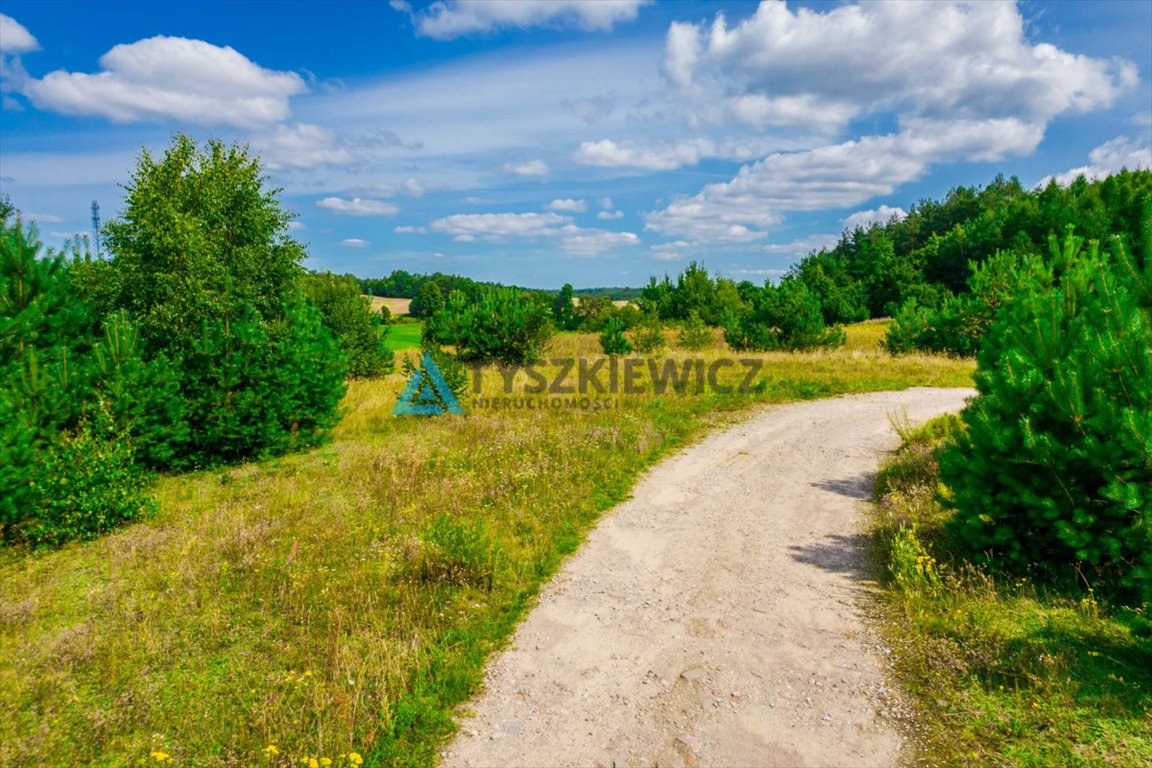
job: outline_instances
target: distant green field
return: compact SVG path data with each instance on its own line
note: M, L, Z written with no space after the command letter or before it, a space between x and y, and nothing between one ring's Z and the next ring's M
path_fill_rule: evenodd
M386 339L387 348L397 351L419 348L422 326L421 322L390 325Z

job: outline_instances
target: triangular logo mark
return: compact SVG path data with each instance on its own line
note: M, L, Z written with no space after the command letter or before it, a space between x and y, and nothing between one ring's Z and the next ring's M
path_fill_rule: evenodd
M393 410L393 415L440 415L446 413L463 415L462 410L430 354L425 352L421 361L421 368L414 371Z

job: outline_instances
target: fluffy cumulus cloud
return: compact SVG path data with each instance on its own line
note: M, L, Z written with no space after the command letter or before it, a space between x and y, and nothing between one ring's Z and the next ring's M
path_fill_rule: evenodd
M631 232L617 232L576 226L570 216L563 216L552 212L542 213L517 213L456 214L435 220L428 227L433 231L451 235L456 242L475 242L504 243L514 239L531 239L546 238L556 240L563 252L573 256L597 256L620 247L637 245L640 241L638 236Z
M812 252L830 248L837 244L839 239L838 235L824 234L818 234L785 243L765 244L762 249L766 253L778 256L786 256L797 260Z
M394 228L394 232L401 234L426 234L428 230L425 226L401 225Z
M317 206L341 215L360 216L391 216L398 213L398 207L394 204L378 200L355 198L347 199L336 197L328 197L316 202Z
M0 94L20 89L29 78L20 61L21 54L37 51L40 47L35 37L22 25L11 17L0 13ZM3 102L5 108L21 109L20 105L5 94Z
M585 200L581 199L555 199L546 206L549 210L582 213L586 211L587 207Z
M547 175L549 171L549 166L542 160L537 159L518 163L508 163L503 166L504 170L511 174L530 177Z
M793 125L805 115L816 117L830 113L844 124L858 113L885 110L928 117L976 120L1014 117L1041 122L1063 112L1085 112L1109 106L1121 92L1137 84L1137 69L1130 61L1098 59L1067 53L1049 44L1033 44L1026 39L1023 19L1014 2L988 1L965 3L875 3L843 5L823 13L804 8L790 9L782 2L762 2L753 15L732 28L720 13L710 25L674 23L666 36L665 73L669 80L680 87L704 87L721 90L747 120L763 125Z
M903 208L882 205L875 209L865 210L856 212L844 218L841 223L845 229L852 231L858 228L866 229L874 224L885 224L894 218L898 220L905 218L908 214Z
M365 240L357 238L349 238L343 240L339 243L341 247L359 248L363 248L369 245L369 242Z
M424 11L414 12L408 0L391 0L390 4L395 10L408 14L419 34L439 40L447 40L471 34L486 33L501 29L552 26L570 26L585 30L606 31L618 23L634 20L640 8L651 0L441 0L433 3Z
M611 211L603 210L597 213L597 218L601 220L615 220L623 218L624 214L621 210Z
M1039 185L1045 185L1053 179L1062 186L1067 186L1082 175L1090 180L1103 178L1121 170L1152 169L1152 145L1147 142L1138 142L1126 137L1118 137L1097 147L1090 152L1088 165L1077 167L1059 175L1047 177L1041 181Z
M768 227L779 222L783 211L835 209L858 205L874 197L893 193L899 185L921 178L931 163L964 160L994 160L1031 153L1044 135L1042 128L1014 119L946 122L916 121L899 133L871 136L801 152L774 154L742 168L732 181L708 185L695 196L679 198L662 210L647 214L646 226L664 234L715 240L749 240L766 236Z
M303 79L295 73L265 69L232 48L187 38L159 36L128 44L117 45L98 60L102 70L94 74L54 71L40 79L28 79L20 89L38 108L74 115L93 115L119 122L176 120L202 125L227 125L249 129L270 125L290 117L289 98L307 90Z
M35 37L22 25L14 19L4 14L0 14L0 54L15 55L39 50L40 47Z
M345 165L355 161L354 155L346 148L342 146L336 133L324 127L305 123L276 125L271 131L253 137L252 144L269 168L308 168L325 165Z

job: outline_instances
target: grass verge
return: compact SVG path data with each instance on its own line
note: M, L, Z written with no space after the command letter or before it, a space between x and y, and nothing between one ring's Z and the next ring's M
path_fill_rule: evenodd
M951 415L905 433L905 443L878 475L876 535L889 582L883 598L885 637L893 650L895 673L913 705L907 726L916 748L908 761L916 765L1053 766L1152 766L1152 622L1144 612L1103 606L1094 599L1072 600L1025 581L996 578L963 562L944 528L949 513L938 503L938 453L960 421Z
M714 391L623 395L611 409L480 410L475 396L463 398L468 417L394 418L389 413L405 383L400 375L350 383L343 421L325 447L272 461L162 478L156 489L160 511L151 519L92 542L48 552L0 550L0 766L138 765L249 766L351 765L353 752L368 765L426 766L436 762L436 747L453 729L452 710L478 688L486 656L505 642L522 612L605 509L625 498L640 471L711 426L727 422L758 404L921 385L969 386L971 363L937 357L892 358L866 342L833 352L753 355L765 363L755 392L723 394ZM548 357L598 356L595 335L559 337ZM724 368L720 383L738 384L744 371ZM482 397L502 378L489 370ZM708 362L726 354L719 348L701 354Z
M411 349L418 349L420 346L422 323L415 321L407 321L390 324L385 339L385 346L394 351L399 351Z

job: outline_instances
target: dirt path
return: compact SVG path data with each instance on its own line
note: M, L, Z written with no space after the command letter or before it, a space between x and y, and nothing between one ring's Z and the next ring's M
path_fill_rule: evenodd
M858 597L868 588L859 515L881 453L897 443L888 415L906 415L916 422L962 407L971 390L919 388L783 406L707 439L657 466L635 487L633 497L604 516L583 547L542 591L538 605L519 627L509 648L489 665L486 691L471 704L476 716L463 719L459 737L444 754L444 766L879 766L895 764L901 738L883 715L890 702L884 681L883 649L868 637Z

